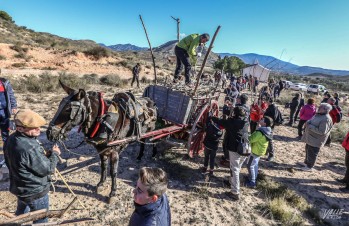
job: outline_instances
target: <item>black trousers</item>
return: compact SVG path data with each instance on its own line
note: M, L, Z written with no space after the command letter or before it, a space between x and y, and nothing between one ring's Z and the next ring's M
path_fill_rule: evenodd
M229 160L229 151L227 147L228 139L229 139L227 135L227 132L225 132L223 140L222 149L223 147L223 152L224 156L223 154L225 160Z
M188 83L190 82L190 74L191 68L190 59L188 54L187 51L177 46L175 48L175 54L177 58L177 62L175 72L174 78L177 79L179 78L179 74L180 74L183 67L184 64L185 70L185 82Z
M258 124L258 122L250 121L250 131L251 135L256 129Z
M267 150L268 156L269 157L274 157L275 152L274 151L273 140L270 140L268 146Z
M305 164L310 168L314 167L318 154L320 150L320 148L318 147L314 147L307 144L306 144L305 148L306 152L306 155Z
M132 79L131 86L132 87L134 82L136 81L137 82L137 86L139 89L139 75L138 74L134 74Z
M302 131L303 133L303 126L306 122L308 120L303 120L301 119L298 124L297 129L298 127L298 136L302 136L303 135Z
M301 109L301 108L298 107L295 114L294 121L297 121L298 115L299 117L299 113Z
M290 116L289 123L287 124L292 125L293 125L294 121L294 114L295 116L296 109L292 108L290 108Z
M327 139L325 144L328 145L332 144L331 143L331 135L330 133Z
M214 166L216 154L217 151L216 150L212 150L205 147L204 154L205 155L204 158L204 167L207 168L208 166L208 162L210 166L211 171L212 170L214 169Z

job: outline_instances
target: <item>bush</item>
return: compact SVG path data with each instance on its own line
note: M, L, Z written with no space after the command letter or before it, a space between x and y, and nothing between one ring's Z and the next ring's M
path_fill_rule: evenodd
M13 20L11 16L7 13L4 11L0 11L0 18L1 18L7 21L12 22L13 22Z
M87 50L83 52L86 56L90 56L92 57L96 60L98 60L104 57L108 57L109 55L107 49L103 47L95 47L89 50Z
M46 72L38 76L32 75L26 78L22 78L18 80L14 80L11 82L13 87L15 91L20 92L25 92L27 91L35 93L52 92L56 91L58 87L58 81L57 76L54 76Z
M119 75L115 75L111 74L110 75L106 75L100 78L100 82L105 85L107 85L119 87L123 86L123 84L122 80Z
M341 143L345 137L349 130L349 126L345 123L341 121L340 123L336 124L335 125L331 132L331 137L332 141L336 142L340 142Z
M6 57L2 55L0 55L0 60L6 60Z
M65 84L70 87L74 89L88 89L88 85L87 81L83 78L82 78L75 74L69 73L62 72L64 73L59 73L59 80L60 80Z
M83 79L85 80L87 84L99 84L100 82L99 76L96 74L85 74L84 76L83 74Z
M22 47L22 44L18 42L19 43L17 43L9 48L19 53L26 53L28 52L28 48Z
M27 56L26 55L24 52L19 52L19 53L14 55L15 58L24 59L26 59Z
M26 63L13 63L12 66L17 68L21 68L26 66Z

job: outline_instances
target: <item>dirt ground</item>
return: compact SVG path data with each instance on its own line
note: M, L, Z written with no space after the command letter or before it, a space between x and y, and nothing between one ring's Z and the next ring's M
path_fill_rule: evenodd
M116 201L110 204L107 203L107 197L110 191L110 178L108 178L107 185L102 193L98 194L94 193L95 185L99 182L100 168L99 160L93 147L85 144L73 151L86 156L79 156L66 151L62 151L62 157L68 160L68 165L65 169L61 164L57 167L87 209L83 209L78 203L74 204L73 209L66 213L62 219L51 219L60 222L66 220L88 218L94 218L90 225L127 225L133 210L132 190L138 177L138 172L141 167L146 166L161 167L167 171L170 179L168 193L172 217L172 225L279 225L275 220L267 218L257 209L266 203L265 197L257 190L242 186L241 197L238 202L231 201L224 193L230 190L222 182L229 174L229 169L220 167L214 171L214 176L208 183L199 170L203 161L202 157L187 159L185 149L181 146L164 151L156 158L152 160L150 147L141 161L137 163L138 144L130 144L127 149L121 153L117 180L118 194ZM313 172L305 172L297 170L297 163L305 159L304 143L298 141L296 128L280 126L275 128L274 135L276 156L274 162L267 162L264 157L260 162L260 172L286 185L289 189L293 190L319 209L345 209L344 213L339 220L328 220L331 225L349 225L349 193L343 193L337 189L343 186L334 180L343 176L345 172L344 159L344 151L339 144L333 144L331 148L327 147L322 148ZM48 121L52 118L60 100L64 96L63 92L59 94L26 94L16 93L20 108L31 108L43 115ZM65 208L73 198L59 177L55 177L54 186L56 192L50 191L50 209L57 210ZM9 181L0 182L0 208L13 213L16 208L16 197L8 192ZM67 147L74 147L83 139L82 135L73 132L66 143ZM43 132L40 138L46 148L50 148L52 144L48 142ZM316 225L309 217L304 217L304 225ZM244 166L241 172L242 176L247 175L247 170ZM217 164L223 152L219 151L216 160ZM106 91L106 96L110 97L114 94ZM347 117L340 123L348 123ZM284 115L288 114L288 110L284 110ZM0 160L4 154L0 151ZM5 217L0 216L0 221ZM101 91L104 87L98 87ZM83 225L81 222L75 225Z

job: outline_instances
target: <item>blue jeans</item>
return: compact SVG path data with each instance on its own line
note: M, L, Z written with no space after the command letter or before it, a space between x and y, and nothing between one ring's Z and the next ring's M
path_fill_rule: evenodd
M10 120L8 116L7 117L6 109L0 109L0 124L1 136L4 143L7 139L9 135Z
M30 212L30 211L34 211L42 209L49 209L49 196L47 193L46 195L42 197L35 200L29 202L25 202L19 199L18 198L17 205L17 209L15 214L18 215ZM47 218L40 219L33 222L34 224L37 223L44 223L48 222L48 218L46 217Z
M258 163L261 157L253 154L251 154L248 159L247 163L249 174L249 178L250 182L254 183L255 185L258 174Z

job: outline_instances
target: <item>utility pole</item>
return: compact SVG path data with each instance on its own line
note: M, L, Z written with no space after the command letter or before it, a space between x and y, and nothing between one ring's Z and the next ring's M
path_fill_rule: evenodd
M172 16L171 15L172 19L174 19L177 23L177 39L179 43L180 40L180 18L175 18Z

